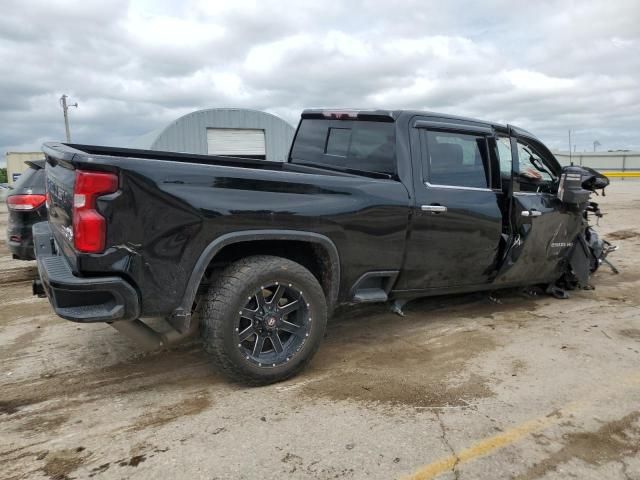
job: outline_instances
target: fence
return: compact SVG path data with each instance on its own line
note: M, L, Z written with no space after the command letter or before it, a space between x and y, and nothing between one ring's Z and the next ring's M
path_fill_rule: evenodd
M618 152L585 152L581 153L577 152L570 155L569 152L554 152L554 156L563 165L569 165L572 161L574 165L587 166L603 172L606 175L613 178L640 178L640 152L628 151L620 151Z

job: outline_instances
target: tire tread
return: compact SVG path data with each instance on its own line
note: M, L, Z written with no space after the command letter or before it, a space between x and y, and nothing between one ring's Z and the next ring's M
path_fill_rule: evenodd
M324 300L324 294L318 281L311 272L301 265L286 258L264 255L256 255L244 258L230 265L221 272L210 286L202 302L200 329L204 348L218 368L232 380L251 385L262 385L284 380L295 375L307 365L319 347L320 341L316 341L304 358L293 368L284 374L259 376L244 369L229 356L225 348L225 340L224 323L235 310L234 305L238 300L237 295L258 273L268 271L276 271L284 269L289 273L299 277L305 282L314 287ZM326 322L326 303L320 307L324 313L324 322L321 326L323 335Z

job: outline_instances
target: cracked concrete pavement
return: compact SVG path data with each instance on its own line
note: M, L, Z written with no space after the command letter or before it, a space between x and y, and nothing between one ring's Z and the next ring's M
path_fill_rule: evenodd
M145 354L109 326L73 324L54 316L46 299L32 298L29 282L6 282L9 269L21 268L0 244L0 479L141 478L401 478L482 479L486 478L549 479L640 479L640 221L640 182L616 181L600 201L606 214L598 230L622 248L610 257L622 272L615 276L604 266L594 278L595 290L574 292L567 301L544 296L530 297L514 289L494 293L501 303L490 302L487 294L434 298L408 303L404 319L382 306L342 310L330 323L326 340L308 370L290 381L268 387L248 388L227 381L215 372L195 340L166 351ZM6 210L0 210L0 226L4 237Z

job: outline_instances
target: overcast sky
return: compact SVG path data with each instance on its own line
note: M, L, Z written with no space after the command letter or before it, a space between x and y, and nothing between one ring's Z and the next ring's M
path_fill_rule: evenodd
M70 110L72 137L78 143L117 145L162 126L192 110L215 107L243 107L269 111L295 124L302 108L328 106L426 109L515 124L538 134L550 147L567 149L567 130L571 128L579 151L592 149L593 140L599 140L603 149L640 149L640 2L632 0L559 2L523 1L465 2L445 1L278 1L146 0L59 1L3 0L0 18L0 152L37 149L44 140L64 140L63 116L57 99L65 92L80 108Z

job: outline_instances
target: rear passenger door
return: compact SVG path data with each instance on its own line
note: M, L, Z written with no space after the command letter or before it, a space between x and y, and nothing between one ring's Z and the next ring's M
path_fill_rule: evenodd
M499 166L491 159L488 140L493 134L493 130L483 125L442 123L426 118L417 117L410 125L411 149L414 177L415 204L404 270L399 284L401 289L422 290L485 284L490 282L495 270L501 240L502 226L502 215L498 201L499 190L494 185L499 186Z

